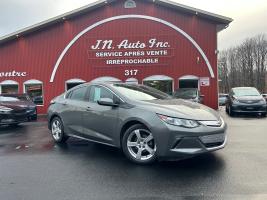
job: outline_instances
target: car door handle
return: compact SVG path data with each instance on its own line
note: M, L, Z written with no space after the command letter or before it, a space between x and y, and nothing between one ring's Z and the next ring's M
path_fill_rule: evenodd
M63 106L67 105L67 102L63 102L62 105L65 105Z

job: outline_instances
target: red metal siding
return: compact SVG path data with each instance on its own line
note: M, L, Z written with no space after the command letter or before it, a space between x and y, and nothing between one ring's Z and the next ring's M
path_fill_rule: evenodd
M175 90L178 86L178 78L184 75L194 75L200 77L210 77L210 87L201 87L201 91L205 96L205 103L213 108L218 108L217 91L217 59L215 54L217 39L216 24L211 21L204 20L196 15L190 15L178 12L169 8L162 7L154 4L137 0L137 8L131 9L123 9L124 0L112 4L104 6L88 13L72 19L70 19L47 28L7 43L0 46L0 72L15 70L18 71L27 71L28 77L5 78L0 76L0 82L9 79L19 81L19 90L23 93L23 82L33 78L44 82L44 91L45 105L39 108L39 113L45 113L50 100L61 93L65 91L65 81L74 78L80 78L88 81L101 76L113 76L124 81L126 78L124 75L124 69L138 69L139 72L136 77L140 84L144 78L153 75L164 75L172 77L174 80ZM142 37L147 38L151 36L159 38L164 37L172 41L171 48L174 48L171 59L163 58L162 62L166 63L166 66L155 65L145 66L96 67L94 61L88 58L88 53L90 41L97 38L104 38L118 40L137 37ZM67 45L76 35L89 26L101 20L114 16L127 14L133 14L153 16L167 21L175 25L190 35L198 44L203 50L210 62L216 78L211 78L206 64L197 49L183 36L174 30L167 26L153 21L142 19L123 19L110 22L97 27L84 35L72 46L64 57L60 64L53 83L49 82L54 66L60 54ZM197 60L198 56L200 60L198 64Z

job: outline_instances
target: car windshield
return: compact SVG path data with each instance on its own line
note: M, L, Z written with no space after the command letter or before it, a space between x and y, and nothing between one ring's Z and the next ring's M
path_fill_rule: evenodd
M18 98L14 97L12 97L0 96L0 102L13 102L20 101Z
M189 99L196 98L197 96L197 90L195 89L178 89L174 94L174 95L176 98Z
M147 86L141 85L120 84L119 84L113 84L113 87L126 97L130 99L137 100L146 101L150 100L163 99L169 99L172 97L167 94L153 88Z
M260 96L260 93L256 90L258 89L252 88L235 88L234 90L233 88L234 95L238 97L247 96Z

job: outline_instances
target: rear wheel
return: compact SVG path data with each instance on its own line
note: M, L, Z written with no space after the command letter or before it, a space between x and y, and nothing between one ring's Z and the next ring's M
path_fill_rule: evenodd
M56 143L64 143L68 138L69 137L64 134L64 127L62 122L60 118L59 117L55 117L51 122L51 133L53 138Z
M122 148L124 153L128 159L136 163L141 164L148 164L153 163L156 159L156 151L157 149L155 140L152 133L144 126L140 124L136 124L136 125L131 126L125 133L123 137L122 144Z

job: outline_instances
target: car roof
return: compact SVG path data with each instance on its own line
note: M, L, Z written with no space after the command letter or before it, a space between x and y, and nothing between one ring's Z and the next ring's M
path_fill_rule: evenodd
M235 88L231 88L234 89L257 89L254 87L233 87Z

